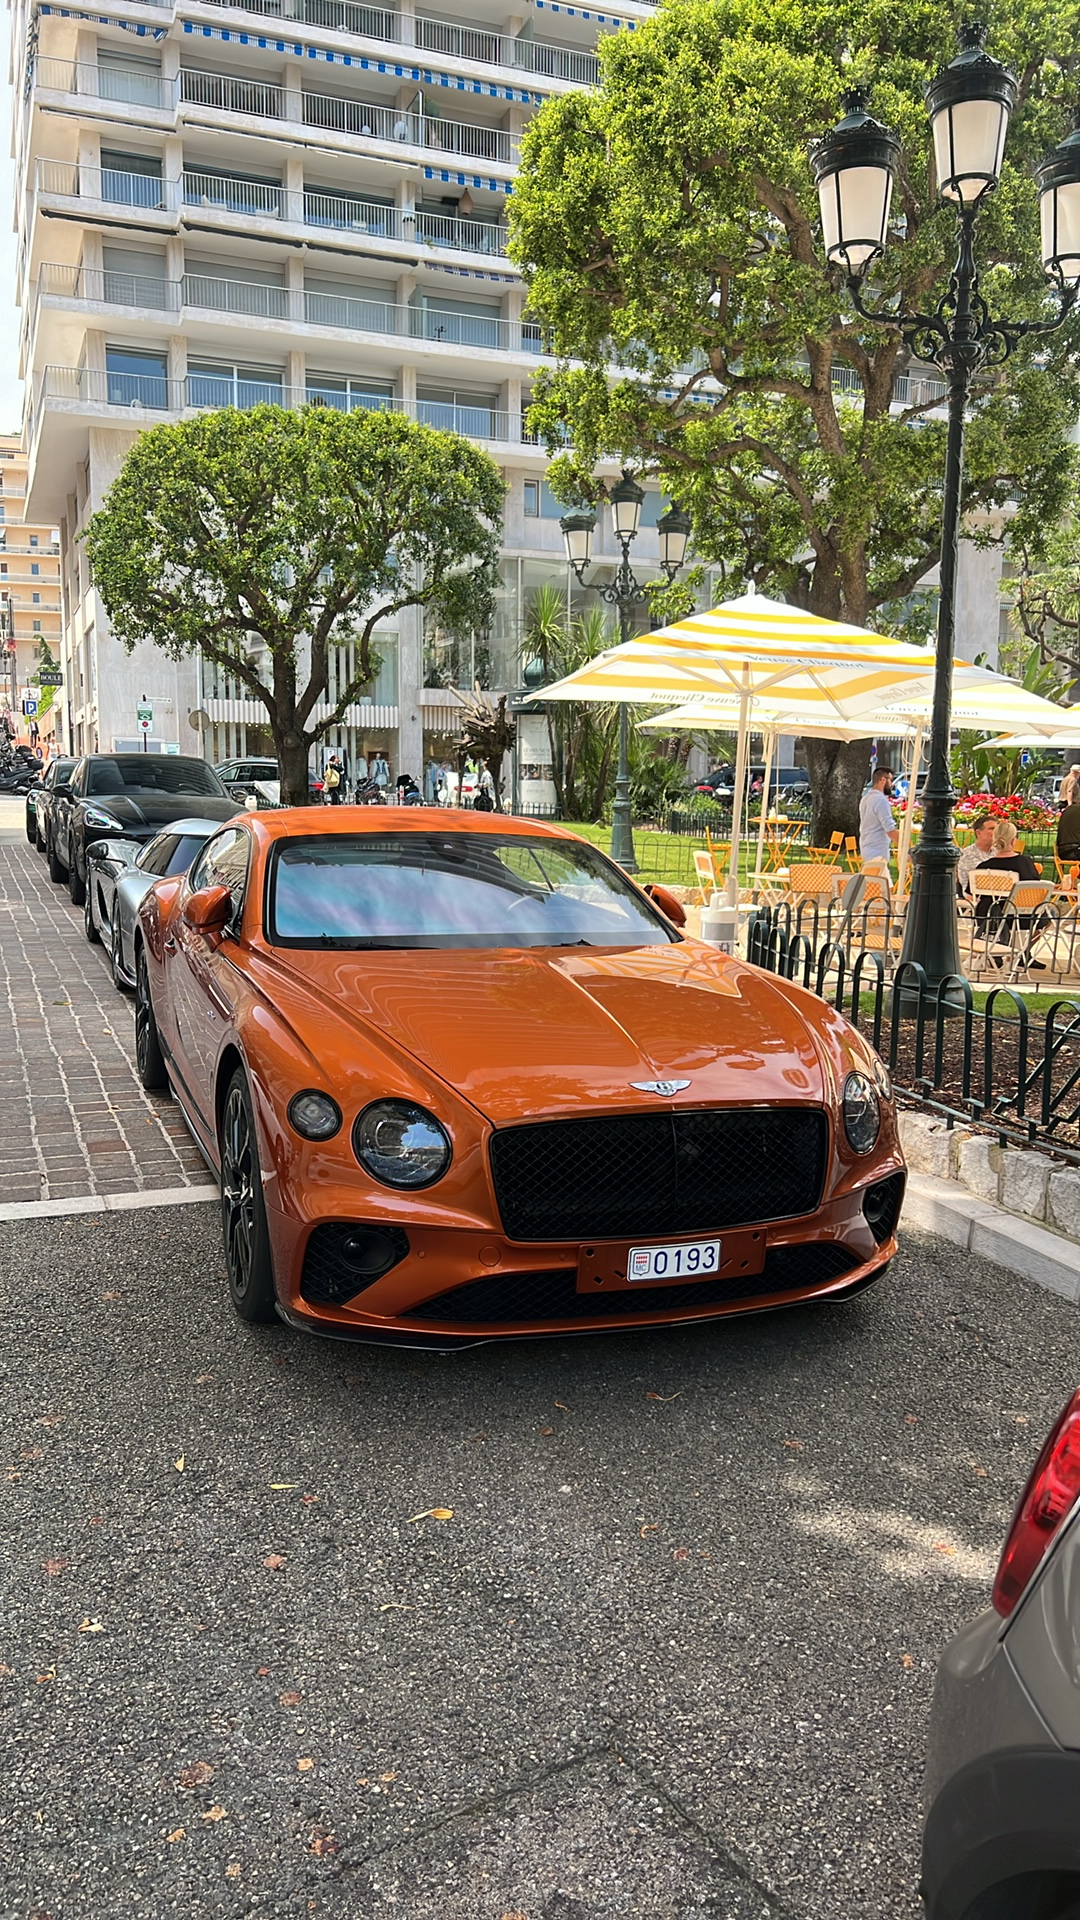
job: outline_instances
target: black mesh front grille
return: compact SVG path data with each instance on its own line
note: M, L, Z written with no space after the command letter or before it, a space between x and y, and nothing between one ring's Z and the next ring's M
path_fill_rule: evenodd
M736 1275L682 1286L639 1288L590 1295L577 1293L575 1270L563 1269L525 1273L493 1274L454 1289L409 1309L402 1317L442 1324L516 1324L636 1316L653 1318L708 1308L835 1281L859 1263L856 1255L835 1243L815 1243L804 1246L774 1248L767 1253L763 1272L754 1276Z
M904 1174L898 1172L869 1187L864 1195L863 1208L864 1215L878 1244L882 1244L892 1236L898 1224L906 1184Z
M339 1304L354 1298L406 1257L409 1250L409 1241L404 1231L396 1227L384 1227L355 1223L324 1223L314 1229L308 1240L300 1286L301 1297L313 1304Z
M761 1223L814 1212L821 1201L828 1143L828 1123L822 1110L804 1108L743 1108L606 1117L532 1124L494 1132L490 1145L493 1179L504 1230L514 1241L658 1237Z

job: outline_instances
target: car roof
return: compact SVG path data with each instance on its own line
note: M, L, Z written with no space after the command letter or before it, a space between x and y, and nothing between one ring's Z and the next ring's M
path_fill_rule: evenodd
M222 829L228 822L222 820L191 816L172 821L162 826L155 838L168 834L189 837L201 836L207 838Z
M558 823L476 811L425 806L376 808L341 806L334 808L289 807L264 813L251 812L238 817L246 819L253 832L266 843L290 838L395 834L467 833L479 836L498 834L524 838L537 837L581 843L581 837Z

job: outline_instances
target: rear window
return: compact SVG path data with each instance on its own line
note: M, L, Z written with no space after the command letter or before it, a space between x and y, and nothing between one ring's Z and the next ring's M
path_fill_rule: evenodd
M420 833L317 836L280 842L271 868L267 923L272 944L324 948L427 948L636 947L667 944L678 939L612 863L594 848L573 842L494 833Z

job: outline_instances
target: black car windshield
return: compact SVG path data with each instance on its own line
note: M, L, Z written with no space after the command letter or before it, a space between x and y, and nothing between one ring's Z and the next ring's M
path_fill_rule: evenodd
M663 945L678 938L610 863L589 845L547 838L458 832L314 837L281 842L271 870L267 924L270 943L312 948L457 948L502 949L572 946L631 947Z
M229 798L227 792L216 773L202 761L171 756L146 754L116 757L92 762L88 770L88 794L93 797L124 796L139 793L158 793L168 795L196 795Z

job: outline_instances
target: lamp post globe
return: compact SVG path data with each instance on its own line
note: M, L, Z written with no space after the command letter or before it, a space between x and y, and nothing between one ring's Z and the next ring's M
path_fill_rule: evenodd
M972 379L986 364L1000 364L1022 339L1051 333L1063 324L1076 302L1080 276L1080 131L1066 139L1036 169L1041 205L1043 264L1060 297L1053 319L1011 323L993 319L980 293L974 247L980 210L999 182L1009 121L1019 93L1015 76L986 52L983 26L962 29L960 51L926 88L940 197L957 213L958 252L949 285L931 313L909 313L900 302L870 307L862 295L867 272L886 250L892 184L901 151L897 135L870 115L865 92L844 96L844 118L810 150L820 201L823 242L830 268L841 271L859 317L898 332L910 354L941 367L949 389L939 568L939 600L928 772L899 972L903 1000L910 1002L924 981L932 994L946 981L961 981L955 877L957 857L951 824L954 801L949 762L965 415ZM946 1005L959 1011L959 1001L945 992Z

